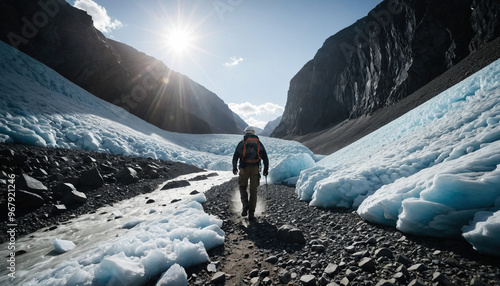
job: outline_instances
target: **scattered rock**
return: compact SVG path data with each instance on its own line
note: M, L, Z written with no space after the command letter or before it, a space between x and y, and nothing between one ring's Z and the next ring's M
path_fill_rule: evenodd
M2 149L4 150L0 150L0 156L6 157L9 158L14 157L15 154L13 150L9 149Z
M219 272L215 273L211 280L212 285L213 284L216 284L225 283L226 279L226 274L223 272Z
M147 176L152 179L156 179L160 177L160 176L156 170L151 170L145 173L146 175Z
M356 251L356 249L354 245L350 245L343 248L347 251L345 252L351 253L355 253Z
M393 275L393 278L397 281L402 284L407 281L407 279L408 275L407 277L403 272L397 272L397 273Z
M471 283L470 281L470 286L487 286L487 284L480 280L476 278L472 278Z
M16 188L26 190L30 192L35 192L35 193L48 190L48 189L43 183L36 179L28 175L23 173L16 182Z
M376 258L383 257L393 258L393 254L391 250L387 248L380 248L375 251L375 256Z
M301 275L300 282L305 286L315 286L316 284L316 277L313 275L303 275L302 277Z
M443 274L439 272L434 272L432 276L432 281L435 282L439 283L441 285L449 286L453 286L454 284Z
M337 264L333 264L331 263L329 264L328 264L324 271L325 274L329 277L333 277L338 274L339 270L339 266Z
M416 264L415 264L408 268L409 271L415 271L419 272L424 271L428 268L426 266L420 263Z
M162 187L162 190L172 189L175 188L179 188L183 187L190 186L190 183L186 180L179 180L177 181L173 181L169 182Z
M259 277L265 277L269 276L270 272L269 270L265 269L266 270L262 270L259 274Z
M189 179L189 181L199 181L208 179L207 175L201 175L197 176L193 178Z
M22 190L17 190L16 193L16 207L22 209L20 208L27 209L36 209L44 205L45 203L44 199L39 195L34 193Z
M87 155L88 156L84 156L83 158L83 162L88 163L86 164L95 163L97 160L92 157Z
M258 277L259 275L259 269L254 269L249 273L249 277L253 278L254 277Z
M91 169L83 172L81 176L79 178L79 182L81 185L89 187L93 189L96 189L100 187L104 184L104 181L102 176L97 168L93 168Z
M59 183L55 189L59 194L61 196L61 200L64 204L69 205L76 205L85 203L87 200L87 196L82 192L77 191L75 187L72 184L68 183Z
M218 271L217 270L216 264L212 263L211 263L207 265L207 271L210 272L214 273Z
M265 259L265 261L269 263L274 264L278 262L278 257L276 256L271 256Z
M33 171L33 176L40 178L48 176L47 170L46 172L45 170L41 168L38 168Z
M279 275L279 281L283 284L288 284L292 279L291 273L288 271L282 271Z
M122 169L116 174L116 179L119 184L127 185L129 184L136 183L139 179L137 171L130 167L126 167Z
M277 232L277 236L278 240L280 240L284 242L291 243L305 244L307 242L306 241L303 234L301 230L297 228L290 225L284 225L279 228Z
M396 262L398 262L408 267L409 266L412 264L412 261L407 258L406 256L402 255L397 255L396 260Z
M311 248L314 252L321 253L325 252L326 251L326 247L324 245L318 244L314 244L316 245L312 245Z
M57 205L53 205L52 213L59 214L64 212L68 210L67 209L65 205L63 204L55 204Z

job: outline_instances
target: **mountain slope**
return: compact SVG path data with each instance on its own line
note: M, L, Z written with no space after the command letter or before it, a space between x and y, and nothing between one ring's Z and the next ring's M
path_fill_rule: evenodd
M100 32L94 28L91 17L85 12L75 8L64 1L7 0L0 3L0 39L52 68L65 77L98 97L117 105L165 130L189 133L240 133L231 111L225 103L213 93L187 77L171 70L161 62L124 44L108 39Z
M500 23L497 16L500 10L500 4L495 1L474 1L470 0L452 1L439 1L435 0L419 1L383 1L364 18L327 39L312 60L307 63L294 77L291 81L282 121L271 136L293 138L330 128L346 120L367 116L382 108L393 105L417 90L495 38L500 34Z
M268 122L261 133L258 135L265 136L269 136L279 124L281 120L282 116L279 116L279 117L273 120Z

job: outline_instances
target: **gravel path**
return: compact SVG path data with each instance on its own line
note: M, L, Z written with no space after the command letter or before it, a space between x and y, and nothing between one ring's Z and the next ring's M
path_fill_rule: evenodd
M190 273L189 285L224 285L221 281L225 281L225 285L488 285L500 285L500 258L478 254L463 238L441 239L406 235L393 228L369 223L360 218L355 211L343 209L321 209L309 207L307 203L297 199L294 188L284 186L272 185L259 187L259 201L265 208L261 214L257 213L257 222L251 223L239 216L240 207L239 202L235 205L236 179L206 192L207 201L204 205L206 211L224 220L223 229L226 233L225 244L210 252L212 263L202 266ZM284 225L291 225L301 230L305 238L305 244L283 242L277 238L277 232Z

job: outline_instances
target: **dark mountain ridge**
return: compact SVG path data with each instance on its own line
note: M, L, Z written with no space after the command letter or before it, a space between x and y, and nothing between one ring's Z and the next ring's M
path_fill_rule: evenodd
M329 154L353 141L336 141L338 136L323 136L324 141L315 137L346 125L348 121L355 120L361 135L365 135L374 130L364 127L371 122L361 123L362 119L369 117L379 110L392 106L421 88L470 55L475 53L500 35L500 2L491 0L428 0L424 1L408 0L401 1L385 0L372 10L367 16L327 39L311 61L307 63L291 80L287 101L282 120L271 136L299 140L317 153ZM434 92L430 98L438 93Z
M162 62L119 42L108 39L93 26L92 18L86 12L73 7L62 0L37 1L33 0L5 0L0 3L0 39L48 66L60 74L98 97L122 107L131 113L165 130L188 133L241 133L241 129L236 125L234 114L224 102L215 94L186 76L171 70Z

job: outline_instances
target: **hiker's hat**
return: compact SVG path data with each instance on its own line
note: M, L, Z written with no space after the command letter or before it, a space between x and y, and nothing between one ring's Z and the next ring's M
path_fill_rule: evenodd
M255 135L255 128L250 126L249 126L245 128L244 133L245 134L250 134Z

